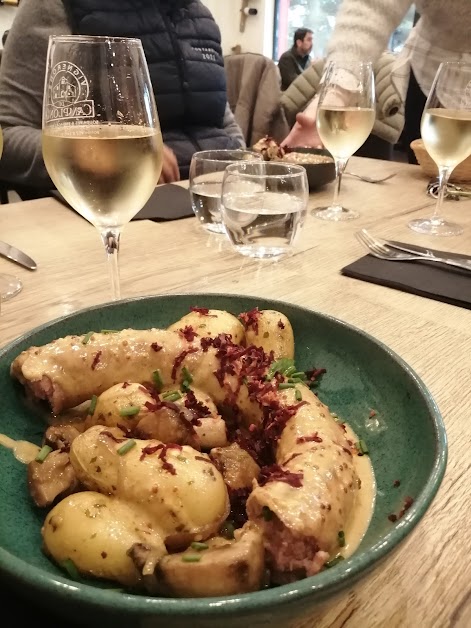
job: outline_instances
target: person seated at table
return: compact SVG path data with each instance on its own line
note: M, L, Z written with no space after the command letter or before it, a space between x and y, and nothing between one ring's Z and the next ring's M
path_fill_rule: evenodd
M4 138L4 148L0 166L0 179L18 191L23 198L43 197L53 186L43 162L41 139L43 91L49 35L75 34L137 37L141 39L148 63L165 145L161 182L169 182L188 177L191 158L195 151L207 149L233 149L245 147L244 138L227 103L225 73L220 40L220 32L209 10L198 0L72 0L23 0L9 32L0 67L0 123Z
M470 43L471 15L469 0L456 0L452 3L447 0L413 0L344 0L336 17L335 28L328 45L327 61L346 62L370 60L375 63L385 48L391 35L410 8L414 3L419 18L412 29L401 52L391 72L391 80L403 103L404 115L403 124L394 137L395 143L400 138L407 149L410 163L417 163L413 152L410 148L410 142L420 137L420 124L423 110L437 70L442 61L459 61L471 63L471 47ZM311 103L298 115L297 120L285 142L289 145L315 146L321 144L316 127L317 98L313 89L310 95Z
M287 89L292 82L307 68L311 60L310 56L313 46L313 31L306 28L297 28L294 34L294 42L292 47L281 55L278 62L278 67L281 77L281 87L283 91Z

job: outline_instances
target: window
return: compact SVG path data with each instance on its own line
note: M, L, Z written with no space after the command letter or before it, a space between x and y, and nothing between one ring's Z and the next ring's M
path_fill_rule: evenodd
M334 28L336 14L343 0L276 0L275 21L275 30L273 52L273 59L278 60L281 54L291 47L295 30L299 27L306 27L312 29L314 33L313 57L321 57L325 55L327 44ZM412 6L402 22L390 37L389 48L394 52L399 52L402 48L407 37L414 23L415 7Z

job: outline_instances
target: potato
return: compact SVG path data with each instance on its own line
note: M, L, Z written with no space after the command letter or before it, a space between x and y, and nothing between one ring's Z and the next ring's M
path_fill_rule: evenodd
M86 426L88 427L97 424L113 427L120 425L132 430L143 416L149 413L145 405L145 403L155 403L150 393L139 383L119 383L108 389L98 396L96 405L93 414L86 419ZM138 413L128 416L123 416L122 412L124 413L133 407L141 408Z
M138 586L141 580L141 575L126 552L136 543L144 543L162 556L167 552L158 530L150 526L145 514L121 501L92 491L77 493L64 499L50 511L42 528L42 533L45 551L59 564L70 559L80 573L100 578L115 580L126 586Z
M178 321L169 326L168 330L178 331L187 327L192 327L195 332L201 337L215 337L222 333L232 335L232 341L236 344L240 344L245 336L244 326L235 316L226 311L209 309L207 314L202 314L196 311L193 311L184 316Z
M294 359L294 336L292 327L290 322L286 316L279 312L271 310L261 310L258 314L256 321L257 325L249 324L246 329L246 338L247 344L252 344L263 348L266 353L274 352L274 359L287 358Z
M219 528L229 512L229 500L224 480L207 456L187 446L170 448L163 455L163 444L156 440L135 440L136 445L123 455L116 453L127 440L118 442L114 440L120 431L115 428L105 429L99 425L89 429L74 440L70 452L70 459L80 481L88 488L106 494L112 494L131 505L136 504L145 511L151 522L162 531L164 538L177 532L192 534L196 538L207 538Z

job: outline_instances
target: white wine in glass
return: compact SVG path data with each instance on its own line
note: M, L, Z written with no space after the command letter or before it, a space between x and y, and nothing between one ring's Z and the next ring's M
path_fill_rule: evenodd
M358 217L358 213L341 206L338 200L342 175L349 158L361 147L371 132L375 118L375 90L372 63L363 62L339 65L331 61L324 72L317 111L317 129L322 142L334 158L336 171L336 181L333 201L330 207L314 208L313 215L323 220L338 221L350 220Z
M99 230L108 256L113 299L120 299L118 256L121 230L140 210L153 192L160 176L163 152L160 127L147 65L140 40L123 38L76 36L50 37L49 46L43 112L43 154L46 167L56 187L71 206Z
M471 65L458 62L444 62L439 67L425 106L421 122L421 136L427 151L438 167L439 177L439 191L434 213L430 218L416 219L409 223L409 227L415 231L428 235L447 236L459 235L464 231L460 225L445 220L442 216L442 206L449 178L454 168L471 154Z
M17 278L10 274L0 273L0 301L5 301L11 298L20 292L23 286L21 280ZM0 126L0 159L3 153L3 132Z

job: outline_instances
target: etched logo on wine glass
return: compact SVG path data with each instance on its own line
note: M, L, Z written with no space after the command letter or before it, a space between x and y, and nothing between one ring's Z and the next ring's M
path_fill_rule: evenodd
M75 64L68 62L59 62L51 70L48 87L48 103L46 113L46 117L47 121L67 119L94 118L95 114L95 108L94 101L89 98L90 89L88 80L81 69Z

